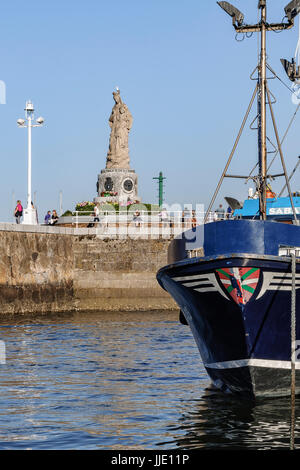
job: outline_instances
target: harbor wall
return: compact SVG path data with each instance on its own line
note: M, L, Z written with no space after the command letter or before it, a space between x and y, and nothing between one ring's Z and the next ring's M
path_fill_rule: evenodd
M56 233L55 229L48 233L27 232L23 229L14 227L13 231L0 230L0 314L12 314L60 312L95 310L110 311L132 311L167 310L176 308L175 303L167 293L161 289L156 280L156 273L159 268L167 263L167 256L169 240L160 239L152 240L126 239L122 240L102 239L93 234L76 235L72 231L68 233Z

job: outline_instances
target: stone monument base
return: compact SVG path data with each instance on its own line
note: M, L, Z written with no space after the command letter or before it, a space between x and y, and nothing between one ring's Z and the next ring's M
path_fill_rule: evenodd
M98 177L97 189L98 193L98 197L94 198L94 202L102 204L105 203L125 203L130 202L140 202L137 191L137 176L134 170L128 169L103 169Z

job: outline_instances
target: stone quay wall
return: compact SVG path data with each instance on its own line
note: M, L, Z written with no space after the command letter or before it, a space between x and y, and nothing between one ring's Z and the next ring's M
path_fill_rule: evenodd
M170 241L162 239L151 240L113 239L100 239L95 233L81 234L80 229L60 229L53 227L42 230L21 226L3 227L4 223L0 228L0 314L43 314L52 312L91 311L134 311L167 310L178 308L171 298L156 282L156 273L159 268L167 264L167 254Z

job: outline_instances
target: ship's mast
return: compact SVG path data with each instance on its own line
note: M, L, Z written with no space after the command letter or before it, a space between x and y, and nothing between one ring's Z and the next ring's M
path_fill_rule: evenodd
M267 174L267 148L266 125L266 46L266 0L264 0L259 2L258 7L261 11L260 34L261 39L260 60L258 67L258 144L259 166L259 173L258 177L259 187L258 189L259 193L259 202L260 218L265 221L267 217L266 202Z
M295 223L298 223L282 151L281 144L278 133L271 101L271 95L267 81L267 68L271 68L267 65L266 40L266 33L269 31L281 31L289 29L294 26L294 19L300 12L300 0L292 0L285 8L285 17L281 23L275 23L271 24L267 22L267 0L258 0L258 8L260 11L260 20L258 24L250 25L244 23L244 15L235 7L226 1L217 1L218 5L229 15L231 16L233 25L237 34L242 34L247 35L256 32L260 34L260 55L259 62L256 68L258 72L257 85L248 108L240 130L231 153L222 174L205 216L204 222L206 223L223 181L225 177L234 178L240 178L249 180L249 176L232 175L228 175L227 172L238 144L255 97L257 93L258 111L257 115L258 125L258 159L259 171L257 177L255 177L259 199L259 216L261 220L267 220L267 179L281 176L285 177L295 221ZM283 173L276 175L268 175L267 156L266 110L268 105L269 106L278 148L282 165ZM299 70L299 79L300 77L300 68Z

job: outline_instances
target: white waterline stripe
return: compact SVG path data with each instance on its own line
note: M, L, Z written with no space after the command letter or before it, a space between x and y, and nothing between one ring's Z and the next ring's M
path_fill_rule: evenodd
M205 368L218 369L230 369L250 366L263 367L273 368L280 369L291 369L291 361L266 360L262 359L244 359L242 360L230 361L213 363L209 364L205 364ZM300 369L300 362L296 360L296 369Z

